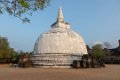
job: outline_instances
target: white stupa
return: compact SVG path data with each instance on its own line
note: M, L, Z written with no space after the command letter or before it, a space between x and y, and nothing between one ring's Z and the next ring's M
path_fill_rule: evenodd
M58 14L57 21L51 25L51 27L50 31L44 33L40 35L35 44L34 49L34 53L32 58L34 65L37 65L41 67L51 67L66 68L71 67L71 63L72 64L74 60L80 60L82 55L87 54L86 44L85 43L82 37L78 34L72 30L70 28L70 24L64 21L63 12L62 14L62 9L60 6Z

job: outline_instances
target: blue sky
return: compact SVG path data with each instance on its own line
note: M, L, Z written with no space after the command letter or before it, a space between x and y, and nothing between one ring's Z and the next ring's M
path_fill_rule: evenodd
M7 14L0 15L0 35L8 38L11 47L12 47L17 51L21 50L26 51L32 51L36 40L39 36L42 33L49 30L52 23L56 21L57 14L59 6L61 5L63 10L64 17L67 22L71 23L71 28L80 34L84 39L86 43L87 44L91 46L92 45L96 42L110 42L113 47L119 46L117 40L120 39L120 0L73 0L51 0L50 6L49 6L42 11L36 12L30 17L31 21L31 23L29 24L24 24L18 19L12 16L10 16Z

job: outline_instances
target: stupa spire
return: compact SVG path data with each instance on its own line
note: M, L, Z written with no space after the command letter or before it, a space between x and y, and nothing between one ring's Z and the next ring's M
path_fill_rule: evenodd
M58 12L57 21L51 25L52 30L53 29L56 28L60 28L69 29L70 28L70 24L69 23L64 21L64 17L62 11L62 7L60 5Z
M59 22L64 21L64 17L62 11L62 7L60 5L57 18L58 23Z

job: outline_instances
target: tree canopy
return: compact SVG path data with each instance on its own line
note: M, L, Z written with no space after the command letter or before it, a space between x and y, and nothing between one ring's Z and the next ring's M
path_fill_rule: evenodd
M43 10L47 5L48 7L49 1L50 0L0 0L0 14L4 14L6 12L10 15L14 16L22 20L24 23L29 22L30 22L30 19L24 15L26 14L32 16L33 12L40 10Z
M99 44L97 44L93 46L92 49L92 56L97 59L103 58L105 55L105 53L103 49L103 45Z
M9 46L9 43L7 38L5 37L1 37L0 35L0 58L11 58L15 56L15 52L14 49Z

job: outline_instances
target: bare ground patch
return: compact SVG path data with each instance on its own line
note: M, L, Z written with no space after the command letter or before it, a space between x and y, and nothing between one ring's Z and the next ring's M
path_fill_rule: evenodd
M8 65L0 65L0 80L120 80L120 65L106 65L106 67L104 68L97 68L81 69L51 69L35 68L12 68Z

